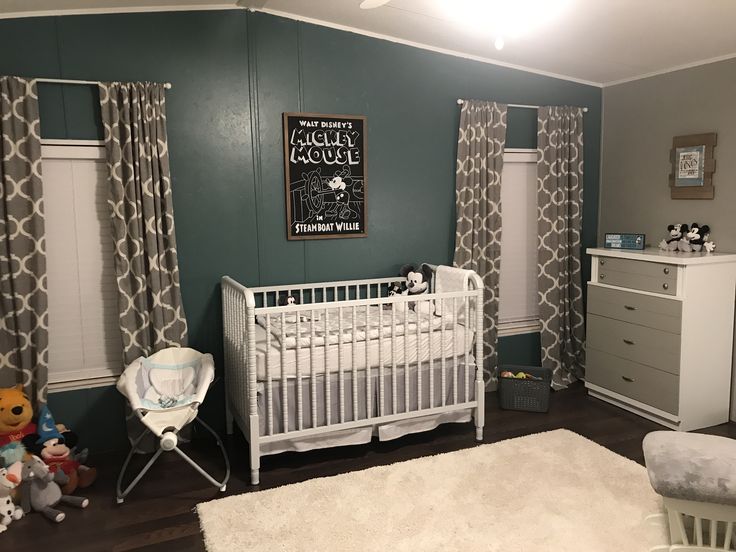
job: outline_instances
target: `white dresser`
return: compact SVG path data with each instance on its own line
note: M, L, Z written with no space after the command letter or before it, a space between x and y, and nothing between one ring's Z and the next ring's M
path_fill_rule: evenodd
M736 254L663 252L655 248L642 251L622 251L606 249L587 249L592 258L591 280L588 284L587 311L586 384L590 394L671 428L687 431L728 422L732 390L732 365L734 330L734 306L736 298Z

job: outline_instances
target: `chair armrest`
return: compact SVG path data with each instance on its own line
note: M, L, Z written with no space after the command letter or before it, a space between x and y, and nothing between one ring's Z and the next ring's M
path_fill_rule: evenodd
M205 352L202 356L201 365L199 369L197 388L194 395L194 401L200 404L203 402L209 387L214 380L215 372L214 360L211 354Z

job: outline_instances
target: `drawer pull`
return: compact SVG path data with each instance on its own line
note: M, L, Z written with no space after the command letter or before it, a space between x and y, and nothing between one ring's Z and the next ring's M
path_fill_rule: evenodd
M605 279L605 274L603 273L602 272L599 276L599 277L601 280Z
M624 308L627 310L632 311L636 311L637 309L637 307L632 306L628 305L624 305Z
M624 338L623 341L625 344L630 345L635 345L635 342L631 340L627 339Z
M663 270L664 274L668 274L670 273L670 269L666 267Z
M622 376L622 379L627 382L632 383L635 381L634 379L626 376Z
M598 262L600 262L600 265L604 265L605 264L605 260L603 259L602 259Z
M663 289L667 290L669 287L668 283L663 283L663 286L662 284Z

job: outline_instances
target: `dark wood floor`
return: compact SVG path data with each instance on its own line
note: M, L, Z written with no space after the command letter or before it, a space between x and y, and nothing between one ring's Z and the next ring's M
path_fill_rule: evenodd
M123 505L117 506L114 500L114 486L122 454L97 459L100 476L93 488L86 490L92 504L84 511L66 507L67 517L62 524L53 524L38 514L32 514L12 525L0 538L4 550L13 551L66 549L78 551L204 551L197 517L193 510L197 503L222 496L175 455L163 455ZM645 434L661 426L587 396L581 384L553 394L551 410L547 415L499 410L497 394L487 395L485 442L489 443L519 436L561 428L572 430L622 455L642 463L641 443ZM262 459L261 489L273 487L399 461L476 446L473 424L451 424L426 433L408 436L395 441L301 453L287 453ZM227 440L234 470L226 494L237 494L254 490L248 483L249 471L245 443L239 434ZM218 470L218 453L212 444L191 444L191 454L212 470ZM736 438L736 422L710 428L704 432Z

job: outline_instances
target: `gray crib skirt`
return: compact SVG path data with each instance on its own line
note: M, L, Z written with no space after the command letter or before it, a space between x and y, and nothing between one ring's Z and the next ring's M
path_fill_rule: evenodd
M434 361L432 369L426 361L418 371L416 365L396 367L395 383L390 368L384 367L382 379L377 368L371 370L369 395L365 371L358 371L354 376L352 371L344 371L342 379L338 373L331 373L328 377L329 391L329 418L331 424L360 420L381 415L401 414L407 411L406 378L408 373L408 411L417 411L419 402L417 379L421 373L421 400L423 409L443 406L442 395L442 361ZM470 420L470 411L462 410L439 414L425 419L403 420L382 425L376 432L372 426L349 429L262 445L262 454L271 454L291 450L303 450L369 442L374 434L382 440L393 439L409 433L427 430L447 422L466 422ZM317 427L325 426L327 418L325 375L315 375L315 409L312 408L312 385L308 376L301 380L301 408L297 408L297 381L294 377L287 380L287 420L289 431L312 428L314 415ZM457 404L474 400L476 367L471 355L466 387L466 370L464 357L458 357L456 375L453 358L445 361L445 405L455 404L455 381L457 381ZM258 382L258 410L261 435L282 433L284 428L282 387L280 380L273 380L271 398L272 406L271 431L269 431L268 388L267 382ZM433 378L433 401L430 401L430 370ZM380 413L381 379L383 380L383 411ZM298 417L299 409L303 414L300 428ZM396 391L396 403L394 406L394 384Z

